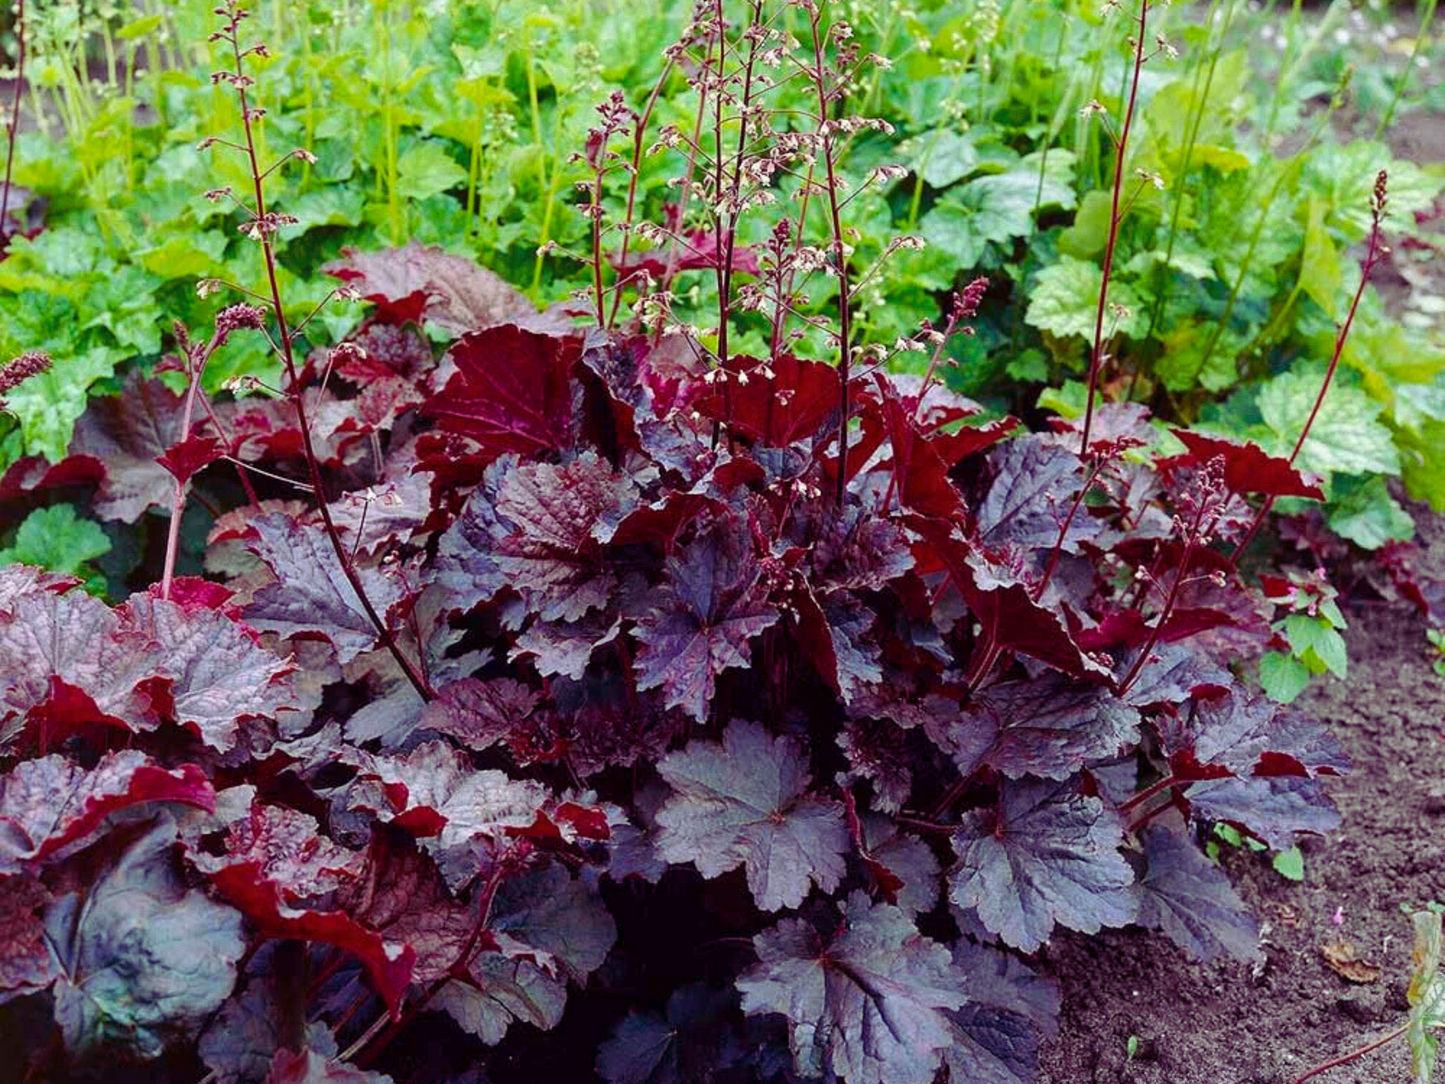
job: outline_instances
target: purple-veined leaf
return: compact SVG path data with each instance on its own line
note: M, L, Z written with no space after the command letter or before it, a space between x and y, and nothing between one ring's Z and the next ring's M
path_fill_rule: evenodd
M975 908L986 928L1011 946L1032 953L1048 940L1056 923L1092 934L1105 926L1123 926L1133 920L1138 906L1130 890L1134 874L1118 850L1123 838L1123 822L1097 799L1078 794L1072 782L1061 784L1044 780L1026 779L1004 784L996 806L966 813L952 840L961 865L950 877L950 898L959 908Z
M306 634L322 636L333 644L343 665L376 645L377 632L345 574L323 529L272 513L249 521L256 536L247 545L272 571L278 582L259 589L245 612L246 622L260 630L274 631L283 636ZM370 568L357 568L361 582L378 615L384 616L392 605L403 598L400 583Z
M670 862L693 862L705 878L714 878L742 864L757 906L768 911L801 905L812 883L832 892L844 874L849 838L841 804L807 792L810 781L804 751L792 738L774 737L758 724L734 721L724 733L722 745L694 741L683 751L671 753L658 764L658 771L675 792L657 813L659 853Z
M733 1067L744 1055L743 1045L729 1019L737 997L729 990L713 990L702 984L692 984L674 991L668 999L665 1016L654 1012L632 1012L615 1026L611 1036L599 1047L596 1063L597 1073L609 1084L687 1084Z
M1233 686L1234 681L1229 671L1184 643L1159 643L1151 650L1149 658L1140 668L1133 682L1119 693L1121 699L1134 707L1144 708L1162 704L1178 704L1188 700L1199 690L1210 688L1226 689ZM1137 651L1125 655L1120 668L1121 676L1129 670L1137 656Z
M1179 713L1180 723L1177 730L1164 721L1159 728L1172 761L1179 759L1179 753L1190 753L1202 765L1220 765L1234 775L1339 775L1349 771L1349 761L1336 739L1325 728L1263 696L1237 690L1224 695L1198 699Z
M861 817L864 841L872 861L884 867L897 884L890 900L911 918L932 909L938 901L940 890L940 866L934 852L924 840L895 827L890 818L874 814L866 814Z
M217 857L198 850L190 854L192 864L204 872L213 873L237 863L254 864L259 876L275 885L286 903L295 903L331 892L360 876L364 855L342 848L323 834L315 818L298 810L255 801L246 815L228 826L224 855Z
M610 539L622 517L637 503L635 486L592 453L587 453L568 464L525 463L508 472L500 486L495 509L506 531L496 537L493 559L506 583L522 595L529 609L545 621L576 621L592 610L607 606L616 588L616 576L607 566L601 546Z
M884 904L872 905L862 892L854 892L841 905L841 923L827 936L802 919L785 919L753 938L759 962L736 980L745 1014L776 1013L786 1017L796 1069L803 1076L835 1075L849 1084L932 1084L943 1050L954 1041L944 1010L960 1009L966 1001L963 979L953 968L946 948L922 936L899 908Z
M438 690L436 698L428 703L422 713L420 726L452 737L469 748L480 752L505 739L537 710L541 698L535 690L511 678L482 679L464 678Z
M1206 857L1189 838L1159 823L1147 828L1144 837L1147 870L1136 886L1140 900L1137 924L1160 930L1197 960L1208 960L1225 953L1247 962L1260 958L1259 929L1223 871Z
M175 479L160 461L180 440L183 420L182 399L158 379L145 379L137 368L126 380L120 395L92 398L77 424L69 450L71 455L93 457L104 465L104 475L93 508L102 518L133 523L150 508L169 508L174 495Z
M726 670L749 665L751 640L778 621L779 614L762 589L746 526L739 517L727 517L685 547L680 555L667 561L668 576L662 588L650 595L654 605L640 619L636 634L642 645L637 657L637 688L663 687L668 707L681 707L698 722L705 719L715 691L717 677Z
M869 779L873 787L873 807L886 812L898 812L908 798L912 784L911 757L906 733L889 719L861 718L850 720L838 732L836 739L848 760L850 772L840 774L840 783L848 775Z
M54 902L45 916L47 934L60 974L54 986L55 1017L70 1052L83 1055L105 1045L144 1059L158 1057L171 1036L187 1034L228 998L236 982L236 966L245 949L240 913L209 900L201 890L187 890L176 869L172 853L177 833L173 822L164 817L134 842L85 894L70 894Z
M944 1051L951 1081L961 1084L1031 1084L1035 1079L1040 1041L1056 1034L1060 995L1054 982L1031 971L1011 955L961 939L953 947L953 963L963 978L968 1001L961 1009L945 1012L953 1029L954 1042Z
M163 769L138 750L124 750L106 754L92 769L86 769L58 754L20 762L0 780L0 872L19 872L63 857L87 844L110 813L148 802L175 802L209 811L214 809L215 795L201 768L189 764L173 770Z

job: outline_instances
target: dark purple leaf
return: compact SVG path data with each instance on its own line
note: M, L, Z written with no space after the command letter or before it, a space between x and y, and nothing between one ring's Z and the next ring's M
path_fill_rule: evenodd
M812 883L830 893L844 875L849 838L841 804L807 792L810 781L804 752L793 739L772 736L760 725L734 721L724 733L722 745L694 741L685 750L667 755L657 769L675 792L657 814L659 853L670 862L693 862L705 878L714 878L742 864L757 906L768 911L801 905Z
M898 884L892 891L892 902L911 918L931 910L937 904L940 892L940 869L937 857L925 841L894 826L890 818L874 814L865 814L861 819L865 844L873 861L883 866Z
M1210 960L1224 952L1248 963L1261 957L1258 927L1222 870L1207 858L1189 838L1160 824L1150 826L1144 834L1147 870L1136 886L1139 897L1137 924L1162 931L1196 960Z
M1070 520L1069 515L1084 481L1082 464L1077 454L1034 436L1023 436L1005 443L990 456L996 475L976 518L979 541L988 549L1009 545L1030 549L1054 547L1067 520L1062 546L1065 552L1078 552L1079 543L1098 536L1102 525L1080 506Z
M666 1016L652 1012L631 1012L614 1028L611 1037L600 1046L596 1062L597 1072L609 1084L682 1084L707 1079L734 1066L745 1057L742 1044L729 1018L737 1000L730 990L714 990L698 983L674 991L668 1000Z
M1134 919L1137 905L1130 891L1134 874L1118 850L1123 838L1123 822L1097 799L1078 794L1073 785L1030 779L1004 784L997 806L967 813L952 840L961 865L950 877L950 898L959 908L975 908L985 926L1010 946L1032 953L1048 940L1056 923L1092 934L1104 926L1124 926Z
M1127 402L1100 402L1094 410L1090 432L1089 453L1092 458L1103 460L1114 460L1127 450L1152 445L1156 438L1155 430L1149 425L1150 411L1143 403ZM1060 437L1051 441L1065 447L1077 450L1083 427L1083 418L1068 419L1056 416L1047 420Z
M236 965L246 948L238 912L209 900L201 890L187 890L171 856L176 837L174 822L164 818L131 845L86 894L71 894L56 901L46 913L46 931L60 974L54 986L55 1015L68 1049L74 1054L87 1054L102 1045L146 1059L158 1057L170 1037L189 1033L230 995L236 980Z
M19 872L63 857L85 846L111 813L147 802L175 802L209 811L214 809L215 794L201 769L192 764L166 771L137 749L107 753L92 769L86 769L58 754L20 762L0 780L0 872Z
M832 430L838 408L840 386L838 371L830 365L783 354L764 365L761 359L743 356L733 358L729 369L750 373L746 385L730 377L730 415L724 409L725 400L720 387L701 398L695 406L704 416L721 421L770 447L779 448L813 437L822 430ZM770 378L762 374L762 368L770 368L775 374Z
M439 689L436 699L427 704L421 718L421 726L455 738L467 747L481 751L510 735L516 727L530 717L539 703L539 693L510 677L487 680L466 678Z
M1196 701L1189 709L1181 709L1178 735L1165 721L1160 727L1172 759L1186 751L1203 765L1220 765L1235 775L1339 775L1349 771L1349 761L1338 742L1325 728L1261 695L1250 695L1241 690Z
M945 1013L953 1028L954 1042L944 1053L951 1081L960 1084L1032 1084L1036 1076L1038 1051L1042 1038L1056 1035L1060 993L1054 981L1034 973L1012 956L962 939L953 948L953 965L963 977L968 1000L962 1008Z
M943 1052L953 1041L945 1010L961 1008L966 1001L963 977L954 970L946 948L922 936L901 909L886 904L874 905L859 891L841 904L841 922L831 935L823 935L803 919L785 919L753 938L759 962L736 980L745 1013L778 1013L786 1018L797 1072L808 1077L833 1074L851 1084L932 1084Z
M816 539L809 554L809 582L816 589L862 591L877 590L910 570L914 563L907 537L895 524L866 510L860 505L850 505L840 514L831 508L817 515Z
M1200 690L1232 688L1234 680L1229 671L1200 653L1191 649L1187 643L1156 644L1130 685L1118 694L1125 702L1138 708L1183 703ZM1137 651L1125 655L1120 673L1126 673L1138 656Z
M105 475L92 508L103 518L133 523L150 508L169 509L174 495L175 478L159 460L180 442L183 421L182 398L156 379L145 379L137 368L128 375L120 395L92 398L77 424L69 451L72 456L90 456L104 463Z
M530 457L569 448L573 443L574 415L572 371L581 354L581 337L540 334L508 324L468 334L457 341L450 353L458 369L439 394L427 403L426 411L438 420L441 430L473 438L490 459L510 452Z
M262 631L274 631L283 636L309 634L324 638L334 645L343 664L377 645L377 634L322 528L300 523L281 514L268 514L249 521L256 536L247 545L270 569L278 582L259 589L245 612L247 623ZM403 590L398 581L370 568L357 568L361 581L376 612L381 615L402 598Z
M535 621L517 635L510 658L514 660L523 657L529 658L539 674L548 677L563 675L575 681L583 679L594 652L605 645L615 642L622 630L621 622L604 611L574 623L550 623Z
M1340 817L1319 780L1294 776L1253 777L1245 778L1223 778L1195 782L1183 792L1195 819L1207 822L1223 821L1243 827L1276 850L1289 849L1299 832L1325 834L1339 825Z
M778 621L778 609L768 603L745 524L737 516L719 520L711 531L702 534L667 562L667 580L650 598L654 604L640 620L635 634L642 645L637 657L637 685L640 690L662 686L668 707L681 707L698 722L706 719L718 676L726 670L750 665L752 639Z
M1139 713L1102 687L1083 685L1051 671L1033 679L1001 683L985 688L949 729L950 746L973 751L988 743L984 752L969 763L959 762L960 772L970 774L980 766L989 766L1014 779L1029 775L1064 781L1092 760L1105 759L1138 742Z
M453 981L444 985L433 1004L453 1017L462 1028L491 1045L499 1042L514 1019L548 1030L559 1022L565 1005L568 981L580 983L602 964L616 940L616 926L594 887L572 877L560 863L552 862L530 873L503 881L496 893L487 929L499 948L478 953L467 966L467 982Z

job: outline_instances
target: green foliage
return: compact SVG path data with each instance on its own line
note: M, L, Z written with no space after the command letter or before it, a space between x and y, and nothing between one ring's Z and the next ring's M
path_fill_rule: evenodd
M38 566L55 572L80 576L94 586L104 588L104 579L91 563L110 552L112 543L100 526L91 520L78 517L73 506L65 503L32 511L16 530L11 544L0 550L0 565L14 563Z

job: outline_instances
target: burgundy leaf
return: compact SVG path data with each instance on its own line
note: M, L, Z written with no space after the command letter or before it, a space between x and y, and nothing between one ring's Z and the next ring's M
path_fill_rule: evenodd
M745 1014L779 1013L788 1023L795 1070L804 1077L834 1076L851 1084L932 1084L943 1052L954 1041L943 1010L960 1009L967 1001L963 976L953 970L946 948L920 935L906 915L895 906L871 904L861 892L854 892L842 903L840 924L826 937L803 919L788 918L753 938L759 962L736 979Z
M625 263L615 257L609 258L615 270L631 278L638 277L645 273L658 283L668 284L676 273L692 270L714 270L722 266L725 252L715 231L692 229L679 234L677 242L670 247L666 254L630 253ZM731 270L756 277L760 272L757 256L754 250L745 245L735 244L731 252Z
M848 721L838 733L837 741L847 758L851 775L871 780L873 788L873 807L888 812L898 812L907 800L912 786L912 760L905 732L890 720L863 718Z
M1179 733L1163 719L1160 729L1173 764L1183 759L1178 754L1187 753L1203 765L1220 765L1233 775L1340 775L1349 771L1349 761L1336 738L1321 726L1263 696L1236 692L1200 699L1179 713Z
M1196 462L1202 463L1215 457L1223 457L1225 485L1234 493L1254 493L1277 497L1293 496L1324 500L1324 495L1316 483L1307 480L1304 474L1284 459L1270 455L1254 442L1239 443L1226 438L1210 436L1184 429L1175 428L1170 431L1183 442Z
M885 868L892 883L889 902L895 904L911 918L932 910L938 901L940 893L940 865L932 849L924 840L895 827L890 817L866 813L861 819L866 852L873 866Z
M193 434L170 448L156 458L156 462L165 469L179 482L185 484L196 473L225 455L225 448L215 436Z
M730 393L725 401L720 384L696 402L695 409L771 447L780 448L834 429L839 402L840 383L837 369L820 362L801 359L789 354L782 354L766 363L757 357L735 356L726 368L732 373L749 373L745 385L734 376L726 377ZM726 412L730 400L731 413Z
M313 634L332 642L343 664L375 646L378 636L322 527L300 523L281 514L268 514L249 521L255 536L247 546L270 568L278 581L257 591L245 612L247 624L285 636ZM403 596L400 583L364 566L357 570L372 605L382 615Z
M411 980L415 962L415 951L409 946L390 943L340 910L310 910L287 905L283 887L265 876L265 861L248 860L223 866L211 873L211 880L217 890L238 908L267 936L320 942L341 948L361 961L370 975L377 991L394 1015L399 1011L400 1000Z
M1151 412L1142 402L1099 402L1093 413L1088 451L1091 459L1112 460L1129 450L1152 445L1156 439L1155 431L1149 424ZM1082 418L1066 418L1055 416L1047 420L1060 437L1053 442L1077 450L1083 426Z
M759 907L768 911L800 906L814 883L826 892L835 889L845 871L843 857L850 845L842 808L837 802L808 793L810 779L802 749L791 738L770 736L760 725L735 721L724 732L722 745L697 741L659 761L658 771L675 791L657 815L659 852L670 862L693 862L704 877L714 878L740 865L745 868L748 884Z
M190 854L192 863L203 872L214 874L229 866L241 863L254 864L262 878L275 885L286 903L293 904L331 892L359 877L363 855L340 847L322 834L316 818L291 808L253 802L247 815L228 826L224 856L218 858L196 850Z
M421 726L455 738L467 747L481 751L506 738L537 709L540 697L533 689L511 678L487 680L464 678L440 689L436 698L427 705L421 717Z
M154 697L166 683L160 654L154 642L144 634L125 627L119 615L100 600L75 589L60 595L38 581L32 589L11 599L5 612L0 610L0 724L26 721L54 737L68 730L99 723L137 731L155 728L160 720ZM12 731L10 725L2 725L0 732Z
M1140 897L1138 925L1161 930L1192 957L1205 962L1225 953L1249 963L1261 958L1259 929L1222 870L1207 858L1189 838L1157 823L1149 827L1144 835L1147 870L1136 886Z
M51 895L42 884L26 875L8 876L0 875L0 1003L43 989L56 977L54 963L44 941L45 929L37 910L51 902Z
M697 721L705 720L720 673L750 664L750 641L779 620L778 610L767 602L745 525L738 516L720 519L709 533L702 534L667 562L668 575L663 587L651 595L655 605L640 619L636 635L643 645L637 656L637 687L641 689L663 686L668 707L680 706Z
M572 372L581 354L581 337L540 334L509 325L469 333L457 341L450 353L458 369L441 392L425 406L445 432L460 434L474 439L490 459L512 451L527 458L568 448L573 444L574 417Z
M207 745L223 753L235 747L247 721L261 719L275 721L287 712L297 712L304 708L289 680L293 665L259 645L254 633L225 614L197 602L188 607L147 594L133 594L120 610L125 623L155 642L163 656L162 670L173 682L170 693L175 721L195 730Z
M138 750L123 750L104 755L93 769L85 769L58 754L21 762L0 779L0 871L15 872L30 869L72 853L89 842L108 814L146 802L175 802L210 811L214 809L215 794L201 769L189 764L173 770L163 769Z
M1050 938L1055 924L1092 934L1104 926L1121 926L1133 921L1138 904L1130 891L1134 874L1118 850L1123 838L1123 822L1097 799L1076 794L1073 784L1028 779L1004 785L996 807L966 813L952 840L961 865L950 877L950 900L962 908L975 908L984 926L1011 947L1033 953Z
M133 523L150 508L169 508L174 492L174 477L160 461L180 440L183 421L182 398L157 379L145 379L137 368L127 377L120 395L92 398L76 425L69 455L93 457L104 464L105 476L92 507L103 518Z

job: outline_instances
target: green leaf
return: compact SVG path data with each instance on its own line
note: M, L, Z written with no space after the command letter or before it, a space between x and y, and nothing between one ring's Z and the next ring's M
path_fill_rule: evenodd
M1276 853L1272 860L1272 866L1280 875L1292 881L1301 882L1304 878L1304 856L1297 845L1287 850Z
M1324 476L1336 472L1400 475L1401 463L1389 430L1377 420L1382 408L1362 391L1335 381L1330 387L1298 457L1296 465ZM1265 423L1274 436L1274 452L1288 454L1308 420L1323 379L1314 373L1287 372L1261 387L1256 403Z
M1079 205L1073 224L1060 233L1058 243L1060 253L1082 259L1091 259L1101 253L1106 245L1112 209L1112 196L1110 191L1096 189L1086 193Z
M1103 280L1102 268L1090 262L1063 255L1059 262L1040 271L1031 290L1026 322L1061 338L1073 335L1093 342L1098 299ZM1125 314L1117 318L1112 311L1106 311L1104 328L1106 335L1112 326L1117 333L1133 338L1142 337L1146 327L1147 315L1137 294L1128 284L1112 281L1107 302L1112 306L1123 306Z
M1312 196L1307 201L1308 216L1301 259L1299 284L1304 293L1332 317L1338 316L1344 300L1344 270L1339 251L1324 227L1326 208L1324 201Z
M1338 677L1345 678L1347 671L1347 650L1342 636L1325 620L1305 614L1291 614L1285 620L1285 633L1295 654L1312 672L1319 673L1327 669Z
M71 505L62 504L33 510L16 531L14 543L0 552L0 563L14 563L40 566L55 572L70 574L80 574L83 565L106 554L111 548L111 542L99 525L90 520L79 518Z
M1281 703L1291 703L1309 684L1310 672L1303 662L1284 652L1269 652L1261 657L1259 676L1262 689L1272 699Z
M946 188L967 177L978 165L978 157L972 138L963 133L947 129L936 129L909 141L912 154L907 160L914 170L919 173L927 184L934 188ZM906 155L909 149L899 148Z
M1006 244L1017 238L1030 236L1034 228L1033 216L1036 209L1055 205L1070 210L1077 200L1072 185L1073 155L1055 149L1045 162L1039 154L1029 155L1004 172L986 175L950 189L935 207L920 221L920 232L926 240L954 258L960 268L970 269L982 262L989 243Z
M116 37L122 40L132 40L144 37L154 31L161 25L163 18L161 14L152 14L137 19L120 27L115 33Z
M1426 910L1412 914L1411 919L1416 935L1412 955L1413 971L1407 994L1410 1010L1406 1036L1410 1048L1414 1084L1430 1084L1436 1059L1438 1041L1434 1032L1445 1027L1445 978L1440 972L1442 917L1439 911Z
M1395 159L1385 144L1366 141L1337 144L1331 141L1322 145L1309 156L1301 173L1301 186L1324 199L1328 208L1326 224L1348 242L1364 239L1370 228L1370 197L1377 173L1383 169L1388 171L1388 222L1392 228L1410 228L1413 213L1429 209L1442 188L1442 175L1439 167L1422 167L1411 162Z
M1335 478L1327 520L1329 527L1342 537L1367 550L1377 549L1391 541L1408 541L1415 533L1414 521L1391 495L1385 479L1377 475L1362 479L1355 477Z
M125 355L124 351L108 347L96 347L67 357L56 356L50 369L27 380L6 395L6 411L18 419L24 454L39 454L54 464L65 458L75 423L86 408L88 388L96 381L112 376L116 365Z
M397 193L404 198L422 200L438 195L466 183L467 172L452 159L441 145L435 142L420 142L402 154L398 162Z

